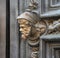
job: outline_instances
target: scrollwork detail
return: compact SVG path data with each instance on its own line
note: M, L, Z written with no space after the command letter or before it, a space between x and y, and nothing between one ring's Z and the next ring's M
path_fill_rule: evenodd
M49 25L48 30L48 34L53 34L54 33L55 34L60 32L60 19L54 21Z

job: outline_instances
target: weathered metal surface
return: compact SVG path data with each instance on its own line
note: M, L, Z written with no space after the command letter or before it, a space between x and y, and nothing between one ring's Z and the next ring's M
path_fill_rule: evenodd
M55 8L53 8L53 5L50 4L50 0L49 1L48 0L37 0L37 1L35 0L36 2L38 2L38 9L36 9L36 11L34 10L32 12L37 12L39 14L40 18L44 18L44 17L47 17L46 19L42 19L42 20L40 19L40 20L38 20L39 21L39 23L35 24L32 25L33 27L37 27L37 30L41 30L39 32L41 31L41 34L38 33L39 34L39 40L36 35L37 33L34 34L33 35L32 37L30 35L27 37L27 39L25 39L26 40L25 46L24 46L26 49L24 49L25 52L24 53L22 53L23 52L22 49L21 49L20 53L21 53L21 57L24 58L23 55L27 58L31 57L31 58L39 58L40 57L40 58L45 58L46 57L46 54L45 54L46 52L45 51L46 51L46 49L49 49L47 47L45 47L45 42L43 41L43 39L53 39L53 40L58 38L59 39L60 37L59 34L60 34L59 28L60 28L60 22L58 18L57 19L51 19L51 18L49 18L49 20L47 20L48 17L52 17L55 16L56 17L60 15L59 12L60 12L59 7L55 7ZM24 15L24 13L27 13L27 12L24 12L24 10L29 6L30 0L24 0L24 1L23 0L22 1L20 0L22 3L20 3L21 4L20 6L20 13L24 12L22 15L22 16L18 16L18 23L19 23L20 29L22 25L24 24L24 23L21 25L21 22L23 22L23 20L26 20L30 22L30 21L32 22L36 20L33 20L36 16L33 16L33 15L32 16L27 15L26 14ZM33 32L32 33L34 33L35 31L34 31L36 28L33 28ZM23 47L24 43L23 44L21 44L21 47ZM51 57L51 55L50 56L47 56L47 58ZM35 49L38 46L37 51ZM50 7L52 7L50 10L49 5L50 5ZM38 28L40 26L41 29ZM31 18L31 17L34 17L34 18ZM36 55L38 54L38 57ZM21 6L23 6L22 8ZM31 26L31 24L29 26ZM26 28L28 30L28 28ZM27 27L24 25L24 26ZM30 31L31 32L32 30ZM26 32L26 31L23 31ZM24 41L21 42L21 43ZM41 3L41 2L43 2ZM22 3L24 3L22 4ZM55 9L56 8L56 10ZM37 17L39 17L37 16ZM56 23L56 22L58 22ZM34 25L36 25L34 26ZM42 26L42 28L41 27ZM20 30L21 31L21 29ZM24 33L24 34L26 34ZM35 35L35 37L34 36ZM41 36L41 35L43 35ZM28 52L28 51L30 51ZM48 55L48 53L47 54ZM30 7L31 7L31 6ZM22 19L23 18L23 19ZM27 24L28 25L28 24ZM38 27L37 26L38 26ZM43 27L44 26L44 27ZM51 28L50 27L51 27ZM29 30L30 30L30 29ZM30 34L30 33L29 33ZM38 52L39 51L39 52ZM26 53L26 54L25 54Z
M17 4L18 0L10 0L10 58L19 58L19 40L18 33L19 35L18 30L18 26L16 18L18 15L18 9L17 11L18 7L17 8L18 4L18 2Z
M10 34L11 32L10 36L11 38L10 42L11 40L10 44L11 42L10 46L11 50L10 48L11 52L10 53L11 58L19 58L17 57L24 58L52 58L51 54L50 56L48 56L49 54L48 50L49 51L48 47L49 45L48 43L46 47L45 41L42 40L45 39L54 39L52 40L58 39L59 41L60 37L59 34L60 36L60 29L59 31L60 26L60 22L58 18L55 20L55 18L53 19L49 18L49 20L47 20L48 17L51 17L56 16L54 17L60 16L59 11L60 13L60 10L58 9L60 9L58 5L58 7L53 5L53 3L51 6L50 1L51 0L47 1L49 0L36 0L34 1L38 3L38 9L35 10L37 11L33 10L33 12L36 12L40 15L38 15L37 16L38 19L38 16L40 16L40 18L42 18L47 17L47 18L42 20L40 19L36 22L40 21L38 22L40 23L34 24L33 25L30 23L31 20L31 22L36 21L32 19L36 19L36 16L33 16L32 13L29 13L29 14L26 12L24 12L26 10L30 3L30 0L18 0L20 2L16 2L18 1L16 0L10 0L11 4L10 5L10 14L11 12L10 18L11 16L10 23L11 21L10 26ZM28 27L23 30L25 32L28 32L29 36L26 35L26 33L23 34L28 37L27 38L28 39L19 38L18 39L18 35L17 35L19 31L19 29L17 33L17 29L18 29L16 22L17 24L16 16L17 18L17 13L20 15L22 13L24 13L20 16L18 17L18 21L20 28L20 32L22 30L21 27L22 25L26 27L26 24L28 26L29 24L29 28ZM25 22L29 23L27 24L23 23L23 21L22 20L27 20ZM31 25L32 25L33 29L32 27L32 30L31 30L29 29ZM38 33L41 31L42 34L40 36L40 33ZM38 30L40 31L38 32L34 32L37 30ZM31 32L32 31L32 35L30 35ZM20 39L20 43L19 44L19 39ZM15 3L16 4L13 3L14 1ZM17 6L18 3L18 8ZM26 14L26 13L27 13L27 17ZM47 54L46 52L47 49ZM49 6L50 4L50 8ZM18 9L18 13L17 11ZM23 19L21 20L19 19ZM53 28L53 32L52 30ZM31 8L31 5L30 6ZM57 22L59 23L56 23ZM19 45L21 46L18 46ZM18 54L19 53L21 54Z
M39 38L44 39L52 40L54 39L55 40L60 40L60 34L52 34L48 35L44 35Z
M40 14L41 18L48 17L53 17L54 16L55 17L60 16L60 9L59 11L60 7L60 0L59 2L56 0L52 1L54 0L40 0ZM43 1L44 1L44 2L43 3Z

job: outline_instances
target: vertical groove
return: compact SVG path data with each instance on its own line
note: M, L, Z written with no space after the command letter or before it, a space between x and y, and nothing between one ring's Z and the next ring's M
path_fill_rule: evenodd
M10 58L10 0L6 0L6 58Z
M20 15L20 0L18 0L18 15Z
M18 40L19 40L19 44L18 44L18 58L20 58L20 41L22 40L20 39L21 34L20 34L19 29L20 29L19 24L18 24ZM20 15L20 0L18 0L18 15ZM17 23L18 23L18 22Z

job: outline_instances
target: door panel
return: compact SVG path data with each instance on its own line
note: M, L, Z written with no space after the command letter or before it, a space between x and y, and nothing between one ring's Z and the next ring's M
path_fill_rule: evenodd
M60 43L47 43L47 45L46 49L47 53L49 53L49 55L47 54L46 53L46 58L49 58L47 57L48 55L49 57L50 58L50 57L53 58L57 58L55 57L59 58L59 55Z
M60 49L59 47L56 51L55 49L55 53L54 57L56 58L60 58Z
M16 17L22 13L27 9L25 8L28 8L30 1L31 0L10 0L10 54L11 58L29 58L31 55L30 56L31 52L29 45L28 47L27 41L23 41L20 37L19 27L17 26L18 24L16 18ZM39 58L57 58L58 57L59 58L60 56L59 57L60 51L60 43L58 43L58 42L60 38L60 33L58 36L57 34L55 35L51 34L54 36L50 36L50 33L48 37L47 35L47 39L45 35L45 38L44 36L45 39L43 39L40 38L40 42L39 51L40 55L39 53ZM60 1L58 0L53 0L55 1L51 0L35 0L37 1L39 6L38 11L40 15L41 18L44 18L44 16L47 20L48 17L48 24L50 19L50 18L52 18L54 16L55 17L60 16ZM51 39L56 40L50 43L49 41L47 41L47 42L43 40L48 39L46 40L53 40ZM52 20L53 20L52 25L53 23L55 20L55 19L51 19ZM58 39L58 40L56 43L55 41ZM42 19L44 20L46 20L44 19ZM57 18L56 20L58 20Z
M60 43L55 41L54 42L52 41L47 41L49 42L43 41L43 45L41 42L42 46L44 46L46 47L42 48L42 53L40 48L40 52L43 54L39 57L44 58L60 58ZM41 46L40 45L40 47L41 47ZM44 55L44 56L43 57L43 55Z
M60 14L60 9L59 11L60 7L60 1L58 0L41 0L40 3L41 1L40 8L40 12L41 18L46 17L51 17L56 16L54 17L59 16L60 16L59 12ZM44 1L44 2L43 3L43 1Z

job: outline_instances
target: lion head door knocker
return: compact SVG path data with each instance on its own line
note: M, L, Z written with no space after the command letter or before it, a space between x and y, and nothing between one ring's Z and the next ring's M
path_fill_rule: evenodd
M28 44L31 48L32 51L31 56L32 54L31 58L38 58L37 54L38 54L39 49L39 45L40 39L39 38L42 34L46 33L47 25L45 21L41 20L40 21L40 16L35 12L31 11L37 8L38 4L33 0L30 1L33 2L29 5L29 9L25 12L21 14L21 15L17 17L19 25L20 25L20 30L22 35L21 36L22 39L27 40Z

